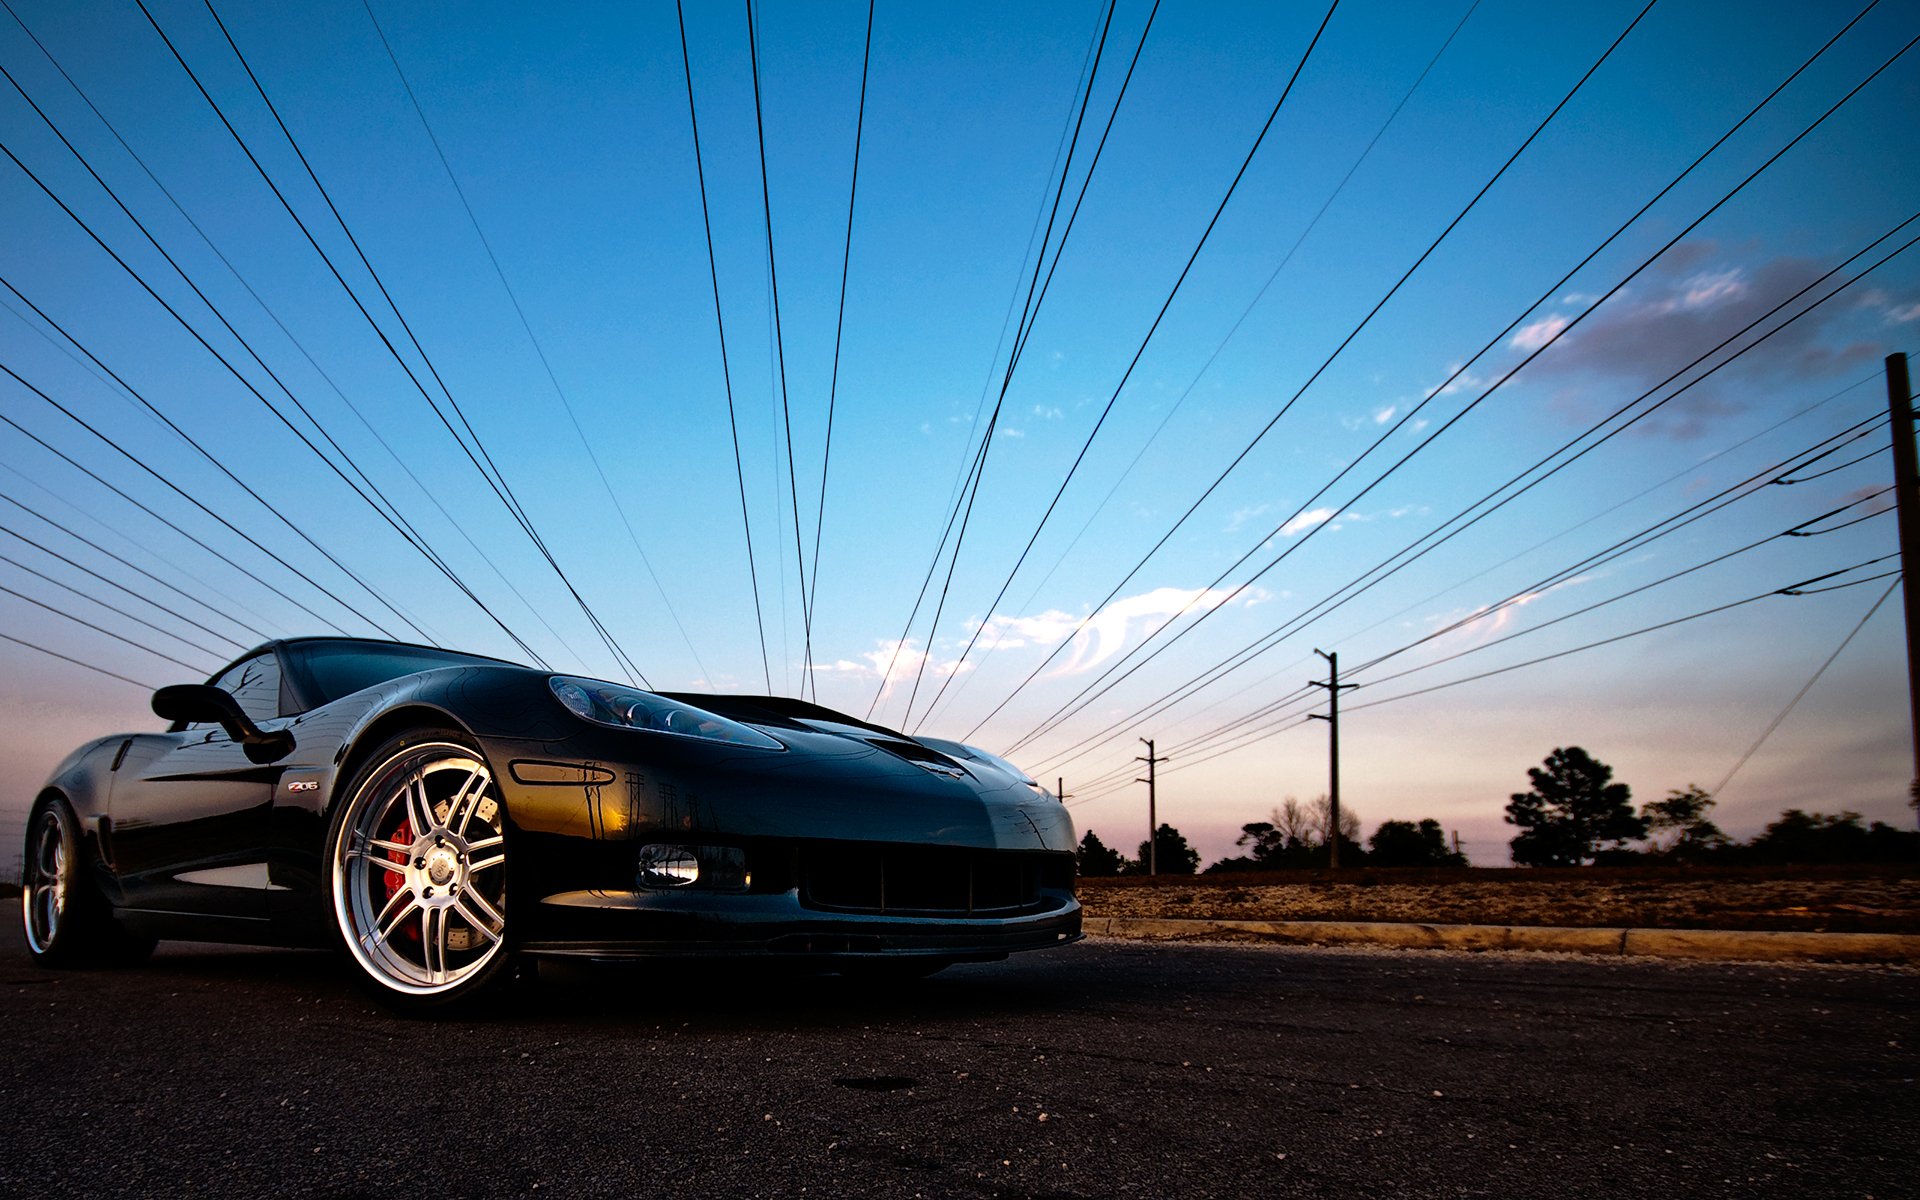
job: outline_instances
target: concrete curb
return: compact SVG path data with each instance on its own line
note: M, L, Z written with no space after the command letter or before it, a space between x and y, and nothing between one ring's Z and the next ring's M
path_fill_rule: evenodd
M1624 955L1718 961L1885 963L1910 964L1920 961L1920 935L1902 934L1544 927L1325 921L1268 921L1086 917L1082 926L1089 935L1146 940L1250 939L1292 945L1366 945L1405 949L1526 950L1601 955Z

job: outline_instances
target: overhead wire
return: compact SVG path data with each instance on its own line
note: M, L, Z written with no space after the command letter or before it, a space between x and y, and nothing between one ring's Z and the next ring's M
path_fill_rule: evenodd
M745 0L748 29L748 40L767 252L780 405L784 433L789 498L791 506L796 564L804 637L804 659L810 676L812 659L812 612L807 587L807 574L798 504L791 417L787 381L774 233L771 215L770 187L766 153L766 140L762 107L757 28L752 0Z
M1 64L0 72L13 87L189 289L360 480L355 482L314 443L311 438L218 351L118 253L110 249L96 231L57 196L4 145L0 146L58 205L158 302L315 456L415 549L489 615L491 611L432 548L390 500L208 296L43 109ZM415 620L395 607L393 602L352 573L347 573L423 637L427 634ZM495 620L524 651L538 659L537 654L496 616ZM179 428L142 399L141 403L177 433Z
M1429 446L1475 409L1528 365L1572 331L1611 297L1617 294L1675 245L1746 188L1750 183L1813 132L1858 93L1912 49L1915 44L1920 44L1920 37L1916 37L1891 56L1878 68L1850 90L1792 139L1746 176L1743 180L1664 244L1661 248L1645 259L1629 274L1611 287L1608 292L1576 316L1558 327L1549 337L1542 339L1541 344L1533 349L1517 364L1506 371L1475 398L1426 437L1417 445L1340 506L1342 510L1370 492L1395 473L1422 450ZM1144 648L1183 616L1192 606L1191 601L1188 606L1164 621L1104 672L1098 679L1091 683L1048 718L1015 743L1016 747L1029 741L1057 723L1063 714L1070 715L1067 710L1077 711L1086 705L1081 701L1088 697L1089 693L1102 694L1112 686L1106 682L1111 679L1116 683L1121 680L1112 677L1129 661L1139 655ZM1326 526L1324 522L1307 529L1283 551L1251 577L1238 585L1229 596L1227 602L1242 593L1257 580L1301 547L1311 541L1314 535ZM1350 472L1376 448L1395 433L1414 414L1410 412L1407 416L1376 440L1367 452L1344 467L1294 514L1295 518L1333 486L1333 484ZM1146 658L1119 677L1123 679L1159 653L1197 627L1211 615L1224 607L1223 603L1209 608L1197 615L1195 619L1157 648ZM1200 594L1209 592L1256 553L1273 538L1278 536L1293 518L1288 518L1245 553ZM1916 218L1911 217L1875 241L1876 246ZM1506 335L1504 333L1488 344L1488 350ZM1001 704L1002 709L1012 697L1011 693ZM1040 668L1036 668L1035 672L1029 676L1029 681L1037 674ZM1059 654L1059 648L1055 648L1054 655ZM1432 395L1441 394L1437 389ZM992 712L983 721L992 717Z
M1343 678L1352 679L1391 659L1497 614L1516 598L1540 594L1566 580L1619 559L1741 500L1764 494L1771 475L1818 454L1822 445L1846 436L1852 431L1846 429L1755 473L1704 500L1514 592L1506 600L1479 608L1466 616L1388 652L1380 654L1343 673ZM1799 530L1873 498L1868 496L1656 579L1532 626L1383 677L1364 681L1371 687L1474 654L1557 625L1695 573L1791 535ZM1282 710L1305 700L1310 708L1319 696L1304 685L1253 711L1186 740L1188 754L1231 737L1237 743L1228 749L1241 749L1253 738L1261 738L1294 726L1273 727L1300 715ZM1248 733L1238 732L1261 720L1274 723ZM1099 785L1097 780L1082 784L1083 791ZM1059 760L1071 762L1080 755Z
M223 652L201 645L193 640L137 615L5 554L0 552L0 561L10 565L66 592L103 608L191 648L219 659L223 657ZM121 588L137 598L141 597L129 589ZM0 531L12 534L11 530L0 527ZM235 643L235 649L244 648Z
M56 408L125 458L207 514L275 562L351 611L351 606L335 597L323 586L209 507L199 501L109 437L83 420L1 362L0 370ZM197 537L187 533L146 505L1 412L0 420L36 442L100 484L150 515L174 528L230 566L251 578L293 606L336 632L345 633L343 628ZM12 286L0 277L0 285Z
M0 630L0 638L18 645L86 669L127 683L146 691L155 690L153 685L79 659Z
M11 495L0 490L0 497L29 515L95 551L220 618L227 620L252 636L256 642L271 640L271 635L234 615L232 610L236 608L264 621L263 617L227 595L220 596L224 606L216 606L190 594L179 587L48 516ZM162 609L175 617L233 645L244 648L243 643L177 612ZM56 499L62 499L9 464L0 465L37 489ZM58 553L36 543L31 543L49 555ZM15 531L9 530L16 537L24 537Z
M1273 126L1338 7L1338 0L1333 1L1301 56L1280 95L1182 269L1077 454L987 611L991 617L1047 524L1157 332ZM928 710L937 704L946 687L959 672L982 633L991 623L990 618L978 624Z
M1863 629L1900 584L1899 573L1895 572L1893 581L1844 637L1839 644L1816 669L1807 681L1768 724L1709 793L1718 800L1729 783L1774 733Z
M710 677L687 630L644 549L618 491L614 489L592 439L587 436L577 411L559 380L543 343L534 331L518 295L508 279L491 242L481 226L464 189L369 0L361 2L402 87L520 323L558 400L625 530L639 560L703 676Z
M893 672L903 648L909 643L912 628L946 547L947 532L953 531L958 518L960 535L955 537L948 570L929 630L927 651L922 658L901 724L909 719L927 658L932 657L934 632L957 564L966 522L979 491L985 465L1027 329L1037 310L1036 292L1070 176L1115 13L1116 0L1109 0L1090 67L1087 71L1066 153L1048 211L1047 221L1028 281L1014 340L1000 383L999 393L973 459L968 487L954 501L946 529L930 560L922 585L867 710L869 719L879 701L892 687ZM1085 175L1083 189L1091 182L1091 168Z
M1912 239L1815 301L1757 339L1687 383L1652 406L1647 408L1531 481L1518 491L1514 492L1460 526L1371 581L1361 585L1361 581L1382 570L1395 559L1407 554L1422 542L1432 538L1441 530L1461 519L1505 490L1547 464L1675 381L1726 347L1737 341L1759 325L1886 241L1900 230L1920 219L1920 213L1915 213L1870 244L1778 303L1663 380L1612 412L1544 457L1457 514L1381 564L1364 573L1353 581L1270 634L1264 635L1174 690L1191 696L1197 681L1204 680L1200 687L1215 681L1276 646L1281 639L1303 626L1302 622L1322 616L1388 577L1517 498L1646 417L1795 323L1914 245L1920 238ZM1143 710L1137 710L1132 716L1108 726L1106 731L1083 740L1075 746L1082 746L1124 726ZM1139 665L1143 665L1171 645L1171 641L1164 644ZM1263 569L1263 573L1285 557L1284 553ZM1357 586L1359 591L1353 591L1343 599L1334 599ZM1497 387L1514 373L1510 372L1492 386ZM1328 605L1332 606L1317 614L1310 616L1316 610ZM1161 701L1152 701L1145 707L1152 708ZM1445 432L1444 426L1432 436ZM1534 587L1547 585L1543 582Z
M144 16L219 120L392 357L559 578L621 668L632 677L639 674L563 570L517 502L503 476L499 476L485 448L381 280L260 81L211 2L204 5L236 59L380 293L473 442L471 447L459 434L380 325L350 285L235 126L143 0L135 0Z
M771 695L772 689L764 616L758 584L736 409L733 392L710 210L705 178L684 14L683 0L675 0L683 62L695 161L720 348L720 354L750 577L766 688Z
M466 431L474 449L493 472L494 489L571 596L611 654L616 664L627 673L631 682L637 677L640 683L647 684L645 675L627 654L580 592L549 548L520 503L510 484L493 459L456 398L438 371L436 366L388 290L379 273L373 266L357 238L334 202L330 193L318 176L294 135L267 93L262 83L210 0L203 0L204 5L251 84L265 106L338 226L347 239L363 267L400 325L408 340ZM247 156L278 196L279 190L247 147L235 128L228 122L209 92L205 89L162 31L161 36L182 66L194 80L197 88L219 115L223 124L247 152ZM161 31L158 23L154 21L143 0L137 0L156 30ZM382 341L387 342L386 335L372 319L371 314L367 314L369 322L373 324ZM429 404L437 414L439 409L428 396ZM317 251L320 245L309 236L310 242ZM299 221L290 204L286 210ZM393 357L405 365L396 350ZM346 282L335 273L344 287ZM360 302L355 295L356 306Z
M1838 576L1882 560L1876 559L1814 577L1801 583L1770 590L1576 646L1425 688L1346 706L1346 711L1354 712L1433 693L1579 654L1737 609L1777 596L1798 596L1814 593L1805 589L1805 584ZM1235 751L1236 747L1182 760L1167 772L1198 766ZM1093 790L1091 785L1083 785L1082 794L1069 807L1110 794L1115 789ZM1895 571L1843 584L1837 587L1856 586L1899 574ZM1303 716L1291 725L1270 732L1282 732L1305 725L1308 719Z
M811 605L817 602L819 568L830 467L849 273L868 83L870 70L875 0L869 0L849 192L842 270L836 314L836 324L823 450L819 499L816 517L811 575L805 593L809 605L808 626L811 630ZM807 684L817 702L818 696L809 637L806 667Z
M1589 263L1620 237L1654 206L1831 48L1843 36L1879 2L1871 0L1865 8L1666 185L1552 285L1543 291L1538 298L1528 305L1499 333L1489 340L1478 352L1464 362L1450 374L1449 379L1431 391L1421 403L1415 406L1384 433L1361 456L1351 462L1310 500L1304 504L1286 521L1280 523L1238 562L1243 562L1268 540L1279 535L1289 522L1307 510L1324 492L1346 474L1356 467L1376 449L1415 418L1420 411L1437 396L1445 394L1447 388L1456 380L1461 377L1470 366L1499 344L1543 303L1555 295L1570 280ZM1306 380L1216 477L1200 495L1181 515L1167 532L1140 558L1102 601L1091 610L1098 613L1152 558L1192 516L1264 439L1328 367L1375 317L1392 297L1477 203L1481 196L1484 196L1526 148L1546 127L1593 75L1645 15L1647 9L1643 8L1633 21L1588 70L1560 102L1535 129L1517 151L1503 165L1428 248L1419 260L1405 273L1343 340L1313 374ZM976 724L966 736L972 739L984 724L1002 711L1009 702L1036 679L1073 638L1064 639L1045 660L1028 674L999 704ZM1760 173L1757 171L1687 228L1691 230ZM1460 414L1469 411L1500 385L1496 384ZM1150 640L1183 614L1182 612L1157 629L1149 637ZM1664 253L1664 249L1642 264L1640 271ZM1808 132L1825 120L1825 116L1815 122ZM1762 171L1776 159L1771 159L1760 168ZM1614 289L1615 292L1624 287L1626 280ZM1598 303L1586 310L1590 314ZM1432 437L1421 445L1431 444ZM1557 337L1546 342L1550 346ZM1204 620L1207 614L1203 613L1199 619ZM1678 236L1668 246L1678 242ZM1083 620L1081 628L1087 623ZM1313 530L1308 531L1310 537Z
M1481 0L1471 0L1468 8L1321 205L1215 347L1108 490L1043 577L1035 584L1022 608L1029 607L1088 532L1202 380L1207 375L1320 222L1458 36L1462 28L1478 8ZM953 694L956 700L970 682L978 677L978 672L967 674ZM996 640L989 650L998 647L1004 624L996 630Z
M563 648L577 659L581 656L526 597L432 489L428 488L406 461L298 337L140 155L61 62L5 0L0 1L16 23L110 135L247 294L429 502L500 581ZM534 662L546 662L542 658L509 630L508 634ZM302 408L303 413L325 437L325 428ZM111 382L88 364L81 362L82 367L93 372L111 387ZM381 497L397 515L399 510L385 496ZM366 480L366 473L356 465L354 471ZM430 546L422 552L432 554Z
M93 569L6 525L0 525L0 531L50 557L166 614L227 644L233 650L246 649L245 643L223 634L188 616ZM130 613L122 614L208 654L215 655L227 653L207 647ZM0 555L0 559L83 596L89 595L8 556ZM35 516L40 516L3 492L0 498Z

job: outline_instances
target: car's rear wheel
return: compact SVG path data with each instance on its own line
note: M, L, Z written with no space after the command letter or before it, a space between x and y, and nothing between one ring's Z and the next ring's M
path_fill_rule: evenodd
M420 731L393 738L370 757L337 802L329 833L330 913L341 944L375 994L397 1008L425 1009L469 1002L507 980L513 955L507 916L507 817L485 756L463 735L445 731Z
M87 868L77 819L63 799L49 799L36 804L28 823L22 870L22 910L25 938L34 961L47 966L102 965L139 961L152 952L155 942L129 934L114 920L105 899L94 889Z

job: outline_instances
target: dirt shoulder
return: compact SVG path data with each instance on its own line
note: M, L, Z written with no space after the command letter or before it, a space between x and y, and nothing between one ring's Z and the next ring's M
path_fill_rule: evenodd
M1225 876L1081 879L1078 892L1089 917L1177 918L1282 921L1363 921L1520 926L1920 933L1920 865L1792 868L1622 868L1401 870L1373 868L1236 874Z

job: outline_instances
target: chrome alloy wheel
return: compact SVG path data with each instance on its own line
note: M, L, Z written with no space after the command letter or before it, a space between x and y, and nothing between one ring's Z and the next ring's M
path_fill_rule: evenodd
M402 749L362 777L339 824L331 855L331 887L335 914L346 948L374 981L406 996L428 996L450 992L475 979L504 951L506 929L504 819L487 766L470 747L450 742L430 742Z
M33 823L23 866L22 903L25 933L30 949L37 955L46 955L59 937L69 889L66 831L61 814L54 805L40 810Z

